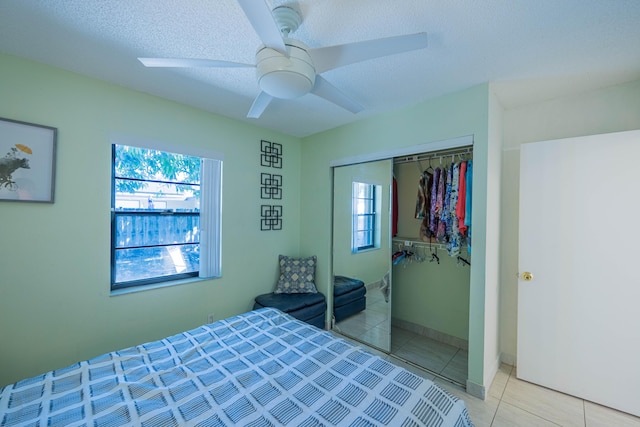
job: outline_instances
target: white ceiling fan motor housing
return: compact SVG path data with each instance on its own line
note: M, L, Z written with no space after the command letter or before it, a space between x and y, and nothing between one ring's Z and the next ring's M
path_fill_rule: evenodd
M285 38L285 44L289 57L271 48L263 47L259 49L256 55L257 79L261 90L274 97L284 99L293 99L309 93L315 84L315 69L311 58L307 51L307 46L296 40Z

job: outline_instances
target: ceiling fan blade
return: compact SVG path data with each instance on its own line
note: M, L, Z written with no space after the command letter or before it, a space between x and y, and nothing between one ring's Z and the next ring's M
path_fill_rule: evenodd
M273 97L265 92L261 92L256 98L253 103L247 115L248 118L259 118L270 103L273 99Z
M248 19L265 46L273 49L287 55L286 49L282 35L273 17L271 10L264 0L238 0L239 5L243 10Z
M322 77L320 75L316 75L315 84L311 92L355 114L365 109L359 104L349 98L338 89Z
M308 52L311 56L318 74L333 69L361 61L424 48L427 46L427 33L416 33L416 34L392 37L359 42L320 48L309 49Z
M145 67L174 67L178 68L207 67L219 67L223 68L234 67L255 67L255 65L219 60L200 59L178 58L137 58Z

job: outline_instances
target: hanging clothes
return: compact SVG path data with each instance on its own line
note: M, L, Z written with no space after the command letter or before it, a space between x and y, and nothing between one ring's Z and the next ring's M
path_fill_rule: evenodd
M452 189L453 171L453 162L447 169L444 200L438 236L437 237L439 242L444 243L448 242L451 232L451 223L450 206Z
M466 235L467 227L464 222L466 210L466 177L467 161L460 162L459 185L459 191L456 212L460 234L464 236Z
M472 160L464 160L456 163L452 157L452 163L442 165L434 169L430 167L421 173L415 205L415 218L421 220L419 235L421 240L427 242L436 242L446 245L448 254L453 257L460 256L462 246L466 244L470 253L471 204L472 196ZM392 227L393 234L397 236L397 226L395 217ZM393 181L396 187L397 182ZM393 191L398 190L394 187Z
M398 196L397 181L394 175L392 183L392 237L397 236L398 232Z
M449 184L447 181L447 177L448 173L447 169L443 168L441 173L440 180L438 187L438 192L436 209L436 213L439 219L437 228L436 237L437 241L443 243L447 241L447 213L445 210L445 205L448 205L447 200L447 187Z
M446 172L444 168L440 169L439 181L437 187L436 203L435 210L436 219L440 219L443 208L445 192L446 178Z
M399 263L405 258L406 254L406 252L404 251L397 251L392 254L392 263L393 265L397 265Z
M433 235L430 230L429 226L431 215L431 189L433 184L434 174L427 170L423 172L419 185L418 201L416 203L416 218L419 218L417 213L420 213L422 220L420 228L420 238L425 241L430 241L430 239ZM420 209L418 209L418 205L420 205Z
M449 239L447 246L447 251L449 256L459 256L462 242L462 237L459 232L457 215L456 210L459 197L459 186L460 176L458 163L454 163L452 167L452 182L448 213L451 224Z
M467 249L469 256L471 253L471 234L472 192L473 173L472 162L471 160L467 161L466 182L466 194L465 217L464 223L467 228Z
M422 219L428 216L429 211L430 201L428 197L428 191L427 187L429 179L426 170L421 176L418 185L418 191L416 200L415 213L415 219Z
M438 187L440 179L441 170L438 166L434 171L432 184L431 189L431 195L430 199L431 203L429 227L432 236L435 236L437 232L437 227L438 217L436 214L437 197L438 193Z

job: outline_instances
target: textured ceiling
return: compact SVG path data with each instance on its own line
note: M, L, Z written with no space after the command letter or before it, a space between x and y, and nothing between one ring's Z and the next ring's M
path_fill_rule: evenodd
M292 36L313 48L420 32L428 32L429 46L425 49L354 64L323 73L324 78L363 106L365 110L355 115L312 94L293 100L274 100L259 119L247 119L246 114L259 90L253 68L191 69L144 68L136 57L173 57L219 59L253 64L256 49L261 43L236 0L1 0L0 5L0 51L95 77L223 115L298 136L305 136L387 111L396 109L485 82L496 82L496 91L504 106L509 107L628 81L640 78L640 0L299 0L294 3L303 16L303 24ZM271 7L293 3L289 0L266 0Z

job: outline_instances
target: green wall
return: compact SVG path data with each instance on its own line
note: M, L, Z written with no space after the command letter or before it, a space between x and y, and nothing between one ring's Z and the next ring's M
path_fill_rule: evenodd
M106 352L157 339L206 323L208 313L219 319L252 309L253 296L273 290L277 278L277 257L279 253L297 255L299 251L300 222L299 210L301 140L68 72L5 55L0 55L0 117L58 127L57 173L54 204L0 202L0 346L0 386ZM176 145L184 145L224 153L223 203L222 278L110 297L110 136L114 133ZM262 138L283 144L283 198L284 226L282 231L259 231L260 192L259 146Z

